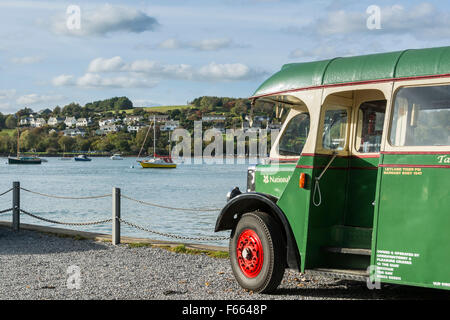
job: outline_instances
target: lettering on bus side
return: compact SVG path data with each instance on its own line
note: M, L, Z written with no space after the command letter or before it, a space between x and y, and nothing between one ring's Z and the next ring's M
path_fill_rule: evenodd
M450 157L447 155L440 155L438 156L437 157L438 163L443 163L450 164Z

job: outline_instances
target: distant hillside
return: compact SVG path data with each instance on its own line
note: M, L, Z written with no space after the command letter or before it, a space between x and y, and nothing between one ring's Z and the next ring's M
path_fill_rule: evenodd
M173 106L165 106L149 107L137 108L125 110L125 111L127 114L134 113L132 112L136 109L142 109L146 111L147 112L157 112L164 113L170 110L181 109L187 109L194 108L194 106L190 105L175 105Z

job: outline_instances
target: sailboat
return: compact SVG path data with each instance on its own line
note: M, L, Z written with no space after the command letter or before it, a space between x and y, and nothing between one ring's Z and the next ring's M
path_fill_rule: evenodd
M143 160L138 161L142 167L143 168L176 168L177 165L172 160L170 156L170 149L169 152L169 156L160 156L156 154L156 120L154 115L153 128L154 128L153 147L153 158L151 158ZM146 140L148 134L150 129L150 127L149 127L138 157L139 158L141 152Z
M72 157L69 157L65 156L66 147L64 144L64 148L63 155L60 159L59 157L59 160L72 160Z
M42 162L40 158L36 156L20 156L20 131L18 126L17 128L17 156L15 157L9 156L8 159L8 164L41 164L41 162Z

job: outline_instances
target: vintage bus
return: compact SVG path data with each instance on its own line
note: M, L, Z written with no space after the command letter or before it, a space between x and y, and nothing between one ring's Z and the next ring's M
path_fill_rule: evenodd
M228 200L217 219L215 231L231 230L230 249L231 266L236 279L242 287L257 292L269 292L277 289L286 268L307 272L324 273L343 278L444 289L450 289L450 52L450 46L332 59L324 61L288 64L260 85L251 98L253 104L264 103L288 112L280 132L270 151L270 162L248 168L248 188L244 193L236 188L229 193Z

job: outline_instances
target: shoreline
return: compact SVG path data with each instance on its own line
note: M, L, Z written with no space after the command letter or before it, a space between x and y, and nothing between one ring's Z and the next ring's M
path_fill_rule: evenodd
M10 224L4 221L0 227L0 289L0 300L171 300L249 300L362 300L422 299L450 298L450 292L403 286L385 286L380 290L369 290L364 282L346 281L323 275L304 273L287 269L282 282L277 290L270 294L257 294L241 288L235 279L228 259L208 255L202 252L198 254L185 254L191 252L171 250L161 247L120 244L115 246L108 242L61 236L36 231L26 230L24 225L21 231L14 232L6 227ZM43 227L38 229L59 232L58 228ZM93 238L102 239L103 234L91 234ZM78 287L74 287L74 276L79 278ZM76 232L85 235L89 234Z
M98 233L92 232L75 230L56 227L45 226L21 223L20 224L20 229L30 231L34 231L61 237L70 237L79 240L90 240L100 242L112 242L112 236L109 234ZM121 244L147 245L157 247L167 247L174 248L182 246L189 250L211 251L216 252L227 252L229 251L228 247L211 245L180 242L159 240L148 238L142 238L126 236L121 236L120 240ZM7 221L0 221L0 229L2 227L11 229L12 223Z

